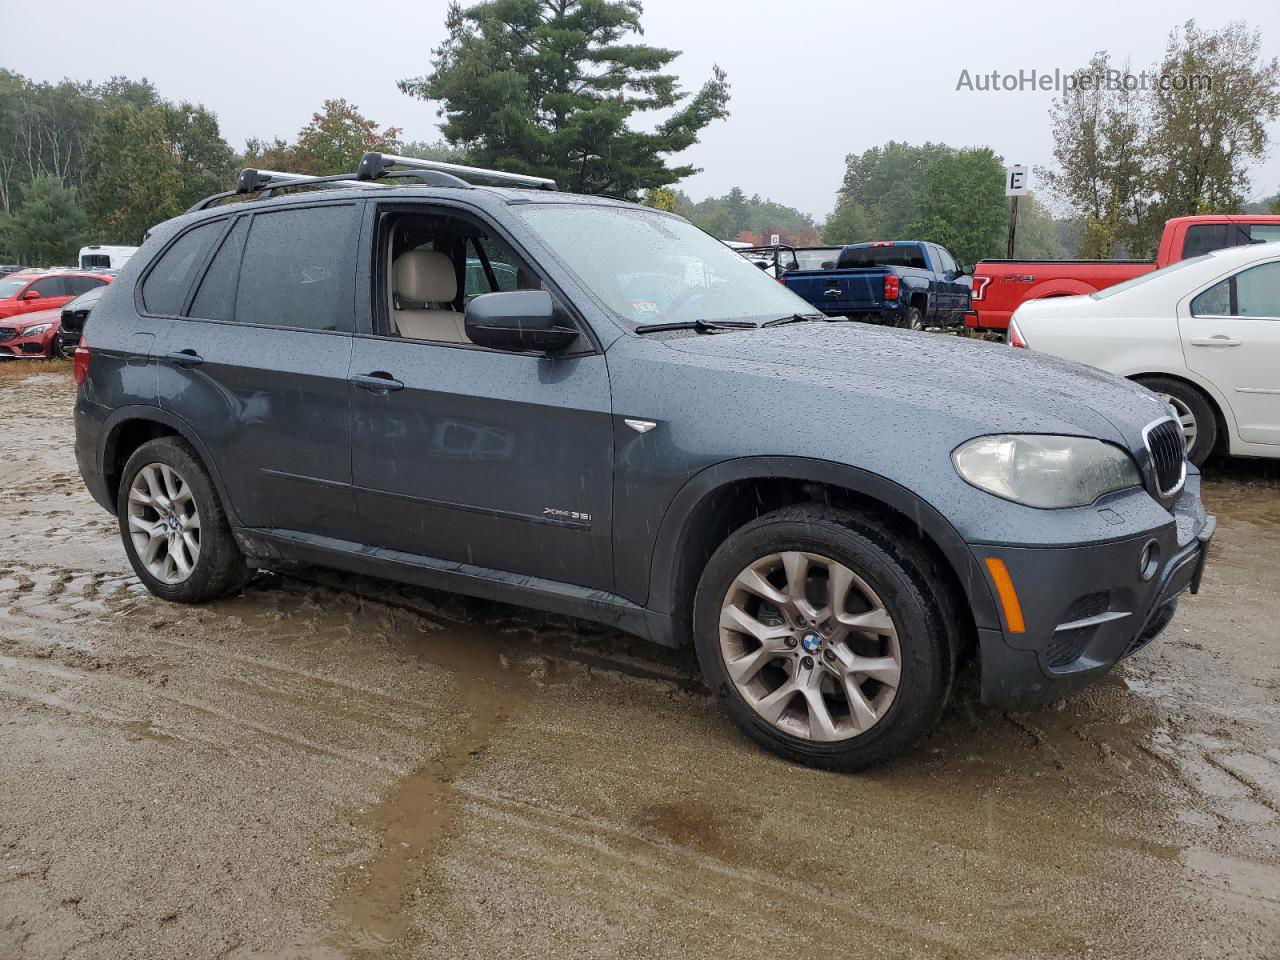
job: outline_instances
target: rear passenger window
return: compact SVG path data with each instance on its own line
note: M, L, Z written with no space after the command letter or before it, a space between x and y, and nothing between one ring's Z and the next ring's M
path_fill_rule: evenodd
M225 321L234 320L234 310L243 246L248 231L249 217L243 217L238 220L221 245L201 283L188 315L196 318Z
M240 323L333 331L351 329L355 262L356 209L355 205L328 205L255 214L250 228L239 272L234 319Z
M225 228L226 220L222 219L196 227L182 236L168 248L150 272L142 288L143 305L148 313L175 316L180 313L195 275L213 244Z

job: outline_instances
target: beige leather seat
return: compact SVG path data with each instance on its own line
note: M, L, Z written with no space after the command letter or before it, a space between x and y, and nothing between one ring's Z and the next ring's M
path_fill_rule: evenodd
M469 342L465 334L464 315L450 307L457 294L456 278L452 261L442 252L413 250L402 253L395 261L393 267L393 300L392 319L397 332L405 338L458 343Z

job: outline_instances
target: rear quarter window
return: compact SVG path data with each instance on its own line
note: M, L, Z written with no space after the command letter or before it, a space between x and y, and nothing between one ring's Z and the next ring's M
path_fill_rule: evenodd
M142 288L143 306L148 313L171 316L179 315L185 303L190 287L213 244L221 234L226 224L225 218L195 227L184 234L168 247L147 275Z

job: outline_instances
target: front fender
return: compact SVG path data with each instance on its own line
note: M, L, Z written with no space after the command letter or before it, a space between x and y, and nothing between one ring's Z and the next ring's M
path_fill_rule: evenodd
M688 480L677 493L664 513L651 556L647 607L662 614L672 616L687 599L679 595L683 580L681 567L682 549L700 507L719 489L736 481L769 478L818 483L843 489L882 503L904 517L937 546L960 581L977 627L997 628L1000 623L987 580L968 546L942 514L910 490L877 474L839 463L807 458L769 456L734 459L710 466Z

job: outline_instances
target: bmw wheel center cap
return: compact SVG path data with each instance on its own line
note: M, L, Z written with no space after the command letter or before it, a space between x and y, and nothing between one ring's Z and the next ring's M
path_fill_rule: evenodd
M804 635L801 639L801 643L805 651L811 654L817 652L822 644L822 639L818 634L810 632Z

